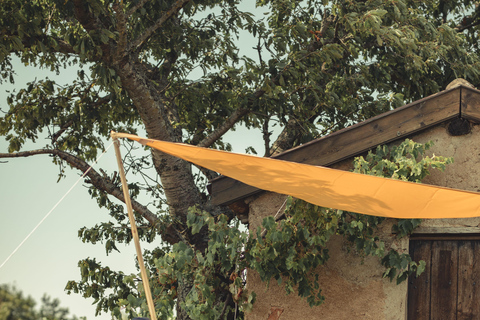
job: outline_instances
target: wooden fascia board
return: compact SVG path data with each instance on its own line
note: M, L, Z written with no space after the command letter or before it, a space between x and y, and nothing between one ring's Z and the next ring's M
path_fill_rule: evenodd
M480 119L480 111L477 107L473 107L474 103L480 101L480 91L461 86L452 89L446 90L385 113L362 122L287 151L276 156L274 158L289 161L324 166L329 166L345 159L353 157L380 145L404 138L412 134L453 118L459 116L462 94L462 89L468 98L465 103L465 114ZM227 177L223 176L211 181L209 188L214 205L227 205L262 191L256 188Z
M480 124L480 91L472 88L465 87L461 87L461 117L472 121Z

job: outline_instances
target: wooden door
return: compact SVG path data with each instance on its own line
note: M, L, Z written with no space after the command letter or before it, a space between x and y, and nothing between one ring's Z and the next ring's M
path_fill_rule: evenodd
M420 240L410 239L410 253L415 261L422 260L426 262L425 272L417 278L413 276L409 279L408 300L408 320L455 320L480 319L480 239L468 239L456 240L447 238L440 240Z

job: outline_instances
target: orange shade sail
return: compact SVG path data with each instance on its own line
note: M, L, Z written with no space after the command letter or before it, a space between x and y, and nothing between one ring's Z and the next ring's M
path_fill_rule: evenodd
M216 150L197 147L190 145L142 138L135 135L120 133L112 133L113 138L127 138L198 165L260 189L293 196L319 206L383 217L409 219L415 218L426 219L451 218L464 218L480 216L480 193L409 182L361 174L328 168L242 154L238 154Z

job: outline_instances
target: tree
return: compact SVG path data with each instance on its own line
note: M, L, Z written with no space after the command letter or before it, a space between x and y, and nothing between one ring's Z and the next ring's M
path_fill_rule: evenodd
M41 299L42 304L39 313L41 319L61 320L66 319L69 312L68 308L60 307L60 299L53 299L45 294Z
M53 299L45 294L41 300L41 306L39 312L35 308L36 302L30 296L25 297L22 292L13 287L4 284L0 286L0 320L66 320L70 319L74 320L79 319L75 316L69 317L69 312L68 308L60 307L60 301L57 299Z
M30 297L24 297L22 292L18 291L14 288L12 288L6 285L2 285L0 288L0 319L4 320L11 319L20 319L31 320L37 319L35 316L35 309L34 311L35 301Z
M61 73L76 67L79 75L74 83L62 86L48 79L34 80L8 98L9 109L0 120L0 132L9 142L8 153L0 154L1 158L22 157L48 153L59 167L69 166L84 172L102 149L111 129L130 133L143 132L150 138L228 150L230 146L223 138L224 134L239 125L262 130L265 144L265 155L269 156L437 91L460 75L475 84L479 81L479 65L477 51L478 7L475 1L348 1L344 0L324 1L258 0L256 11L266 11L260 17L242 10L240 0L150 0L31 0L5 0L0 7L0 62L2 79L13 82L16 76L11 56L19 56L22 62ZM216 227L189 213L208 212L222 226L232 222L233 216L229 209L212 206L205 188L205 180L215 177L214 173L153 150L148 155L126 158L126 166L145 179L145 183L130 184L133 201L143 240L152 241L159 235L164 243L146 256L155 287L158 308L168 317L175 305L177 319L189 319L199 311L186 302L201 299L210 303L206 308L228 317L234 313L235 301L251 301L252 297L238 292L241 278L234 262L204 275L216 279L213 293L212 284L198 289L194 279L177 271L157 273L159 265L168 271L168 259L183 257L184 263L207 258L212 267L220 253L212 254L208 242ZM113 271L91 258L79 262L83 280L68 285L69 289L95 299L99 311L118 310L120 305L129 305L133 312L144 303L135 278ZM131 242L123 207L113 200L124 201L117 174L90 170L86 178L90 193L115 221L80 230L82 241L104 242L107 251L118 250L118 244ZM22 150L25 140L36 141L40 134L47 134L49 143L34 150ZM244 56L239 49L238 38L246 35L254 47L254 56ZM279 137L271 137L271 124L282 126ZM148 206L141 197L150 197Z

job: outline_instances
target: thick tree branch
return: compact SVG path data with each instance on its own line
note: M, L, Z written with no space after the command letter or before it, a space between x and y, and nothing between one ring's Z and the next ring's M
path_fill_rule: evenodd
M169 19L173 16L177 14L190 0L177 0L168 11L165 12L152 26L145 30L143 34L132 43L129 47L128 51L136 51L141 48L141 47L154 33L157 30Z
M148 1L149 0L141 0L127 12L127 18L129 17L139 9L145 5Z
M272 156L278 154L291 148L294 144L296 140L299 136L299 131L302 129L299 123L295 118L291 118L276 140L273 144L269 151L271 157Z
M99 22L88 10L86 2L82 0L74 0L73 3L75 10L75 16L79 23L88 31L96 30L99 29Z
M127 43L126 16L124 12L123 1L119 2L117 0L113 6L113 10L115 11L117 18L117 22L118 20L116 27L119 34L119 39L117 45L116 55L118 58L122 58L125 53L125 51Z
M39 149L37 150L33 150L14 153L0 153L0 158L13 158L26 157L43 154L55 155L68 163L68 164L84 173L91 167L87 162L68 153L57 149ZM116 187L112 182L106 179L94 169L90 169L86 175L97 189L101 190L113 196L124 203L125 199L123 193L120 188ZM132 205L133 209L147 220L151 225L155 226L161 223L157 216L146 207L134 200L132 200Z
M476 1L475 4L475 10L470 15L464 16L460 23L454 28L457 32L462 32L480 24L480 2Z
M39 37L46 37L53 40L57 43L57 48L53 48L55 52L61 53L64 54L73 54L76 52L75 51L72 46L65 41L65 40L50 36L49 36L44 35Z
M226 119L224 123L213 132L196 145L202 147L209 147L229 130L244 116L249 113L249 109L237 109L232 113L228 119Z
M89 9L87 3L83 0L73 0L75 16L78 21L82 26L88 33L100 31L103 28L102 23L99 18L95 17ZM103 57L110 57L110 47L108 43L101 43L97 45L99 45L102 50Z
M195 165L209 181L214 179L218 177L220 175L217 172L204 168L200 166Z
M54 52L64 54L74 54L76 53L72 46L62 39L50 35L42 34L43 35L38 35L30 37L24 37L21 39L23 47L28 48L34 45L37 45L39 41L44 44L47 48L49 47L50 52ZM0 33L0 35L6 39L13 37L19 37L17 32L16 31L12 32L6 32ZM11 51L12 53L18 51Z
M269 122L270 118L268 117L267 116L264 120L263 126L262 128L264 143L265 150L264 157L269 157L270 155L270 138L271 132L269 132Z
M227 294L227 297L224 303L224 306L220 315L218 318L218 319L222 319L224 316L228 306L229 306L230 303L232 299L231 294Z
M465 30L472 28L472 27L480 25L480 19L477 18L477 21L475 21L466 25L462 24L454 28L457 32L463 32Z

